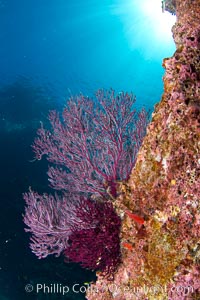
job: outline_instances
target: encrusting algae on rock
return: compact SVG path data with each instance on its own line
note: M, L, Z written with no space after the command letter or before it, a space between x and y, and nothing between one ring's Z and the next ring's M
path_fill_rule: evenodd
M156 105L151 122L148 127L146 136L137 157L137 161L129 181L120 184L120 195L114 204L116 210L122 219L121 238L122 262L114 276L113 282L107 281L99 272L97 282L88 289L87 299L107 300L111 299L120 300L132 300L136 299L147 300L179 300L200 299L200 184L200 16L200 0L175 0L177 21L172 30L177 50L171 58L164 59L163 64L166 70L164 78L164 93L160 103ZM144 222L138 222L125 213L127 211L141 218Z

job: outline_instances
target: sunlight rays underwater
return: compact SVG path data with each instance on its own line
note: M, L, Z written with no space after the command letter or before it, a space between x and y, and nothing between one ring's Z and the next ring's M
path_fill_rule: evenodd
M111 6L111 10L113 14L118 15L122 23L124 28L124 32L127 38L129 45L131 49L135 49L140 48L143 54L146 59L155 59L155 57L162 59L166 48L166 56L169 56L169 51L172 55L175 49L174 42L172 36L171 29L175 22L176 17L167 12L162 12L162 5L161 0L143 0L139 1L135 0L124 0L123 3L119 0L117 0L116 3Z

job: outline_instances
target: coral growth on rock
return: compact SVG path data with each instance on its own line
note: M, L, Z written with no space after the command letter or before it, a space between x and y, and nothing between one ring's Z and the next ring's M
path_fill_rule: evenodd
M164 10L168 11L169 12L174 15L175 13L176 15L176 0L163 0Z
M137 152L145 135L148 118L148 113L143 109L139 112L133 109L135 98L133 94L123 93L115 94L113 90L106 91L97 90L95 101L82 95L75 97L71 97L64 110L61 119L56 111L52 111L49 118L51 125L51 129L45 129L42 125L38 132L38 136L33 146L37 159L41 159L43 155L47 155L47 160L52 164L48 172L49 180L53 188L60 191L55 196L46 194L40 195L31 190L23 195L26 202L24 221L28 228L24 229L32 234L30 248L40 259L52 254L59 256L62 252L69 261L78 262L84 267L94 270L100 270L103 275L110 278L121 260L120 241L119 235L121 224L121 220L114 209L112 202L117 196L117 186L121 180L128 180L135 161Z
M58 256L63 253L69 261L77 262L87 269L96 270L100 270L105 275L111 277L120 262L120 243L119 236L121 221L117 215L113 208L112 203L104 201L99 202L81 197L71 195L70 198L65 195L61 197L44 194L42 196L37 193L30 190L29 192L24 194L24 198L26 202L27 206L25 210L24 222L29 227L24 230L32 233L30 247L33 253L40 258L44 258L51 254Z
M116 195L116 181L123 180L127 180L135 163L136 156L146 132L146 128L148 120L148 113L143 109L139 112L133 109L133 105L135 101L135 95L122 92L117 94L112 90L106 91L98 89L95 99L91 99L82 95L72 98L68 101L61 118L56 111L52 111L49 116L51 127L49 131L42 126L38 131L38 135L33 146L37 159L41 159L44 154L49 162L54 164L49 169L48 174L50 183L54 189L72 192L107 197L110 193L114 198Z
M78 228L77 223L70 226L72 231L68 241L69 245L63 254L72 261L80 263L82 267L93 270L99 270L106 276L111 278L119 264L121 260L120 247L120 241L119 236L121 224L121 220L114 210L111 202L99 202L86 200L82 202L76 209L76 216L83 228Z
M176 0L176 7L177 21L173 29L173 34L177 49L172 58L164 59L163 64L166 70L164 81L164 93L160 103L156 105L151 122L148 127L146 136L137 157L136 164L128 182L122 183L120 188L121 194L114 204L117 211L123 218L121 233L122 263L119 267L112 284L107 281L99 274L97 282L88 289L87 299L110 300L131 300L136 299L147 300L173 300L200 299L200 165L200 24L199 20L200 12L200 0ZM127 209L140 216L144 219L144 224L138 224L123 212Z

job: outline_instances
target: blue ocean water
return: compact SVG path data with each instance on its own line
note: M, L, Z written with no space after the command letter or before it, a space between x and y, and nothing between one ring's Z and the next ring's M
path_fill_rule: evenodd
M107 89L111 87L117 91L131 91L135 94L137 99L136 106L149 108L153 111L153 106L160 100L163 90L162 77L164 73L162 66L162 58L171 56L175 49L170 31L160 22L165 19L162 13L160 1L154 0L149 7L146 0L139 0L140 4L135 0L83 0L17 0L0 0L0 154L1 178L0 205L0 300L47 299L85 299L84 293L73 293L64 297L60 293L47 295L24 291L26 284L47 283L59 283L69 285L76 283L81 284L95 279L95 274L82 269L77 265L64 263L62 258L49 258L45 260L38 260L31 252L28 246L29 240L23 229L22 214L24 210L24 203L22 199L22 193L26 191L30 185L40 192L48 191L48 185L46 173L48 164L44 161L32 162L33 154L30 146L33 140L40 121L45 121L49 110L54 108L60 110L69 96L80 93L91 96L99 88Z

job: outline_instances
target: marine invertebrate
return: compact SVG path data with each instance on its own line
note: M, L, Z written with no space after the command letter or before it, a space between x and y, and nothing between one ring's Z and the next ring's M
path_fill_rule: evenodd
M24 230L32 233L30 247L33 253L40 258L44 258L51 254L58 256L62 253L71 261L80 263L83 267L94 270L100 270L105 276L111 276L116 269L120 261L120 245L119 236L121 221L113 209L112 203L108 202L99 202L72 195L70 199L64 195L62 198L57 195L54 196L45 194L41 195L31 190L23 195L27 205L25 210L24 223L29 227Z
M86 201L86 208L81 206L78 207L76 213L82 224L88 224L88 226L83 226L83 228L79 230L76 226L72 228L72 232L69 238L69 247L63 252L71 261L80 263L83 267L95 270L100 270L102 274L110 276L113 275L121 260L120 247L120 240L119 236L121 224L121 220L114 210L112 204L108 202L102 202Z
M123 92L116 95L113 90L108 91L98 90L94 101L82 95L70 99L62 114L62 120L56 111L52 111L49 116L52 129L45 129L42 124L33 146L37 159L41 159L43 155L47 155L47 160L53 164L49 169L48 174L51 185L54 189L59 190L60 194L50 195L45 194L41 195L30 190L24 197L27 205L25 209L24 222L29 227L24 230L32 233L30 248L40 259L52 254L58 256L62 253L71 261L80 263L84 267L94 270L100 270L102 274L111 276L120 262L120 241L119 237L121 220L114 210L111 200L116 199L118 181L128 179L135 162L137 152L144 137L148 120L148 114L144 109L137 113L132 107L135 101L135 96ZM141 218L136 219L141 223Z
M44 258L51 254L58 256L62 253L63 250L67 248L68 244L69 235L71 234L71 227L74 222L78 222L78 219L76 217L76 208L79 203L79 199L72 198L68 199L64 196L62 198L57 195L54 196L45 194L41 195L31 190L29 192L24 194L23 197L26 203L24 218L23 217L24 223L30 228L25 228L25 231L32 233L30 247L33 253L39 258Z
M52 127L51 130L44 129L42 125L38 132L38 138L36 138L33 147L37 159L41 159L43 155L47 156L48 161L56 165L49 168L48 174L50 183L54 189L68 191L75 193L83 193L91 195L101 196L109 198L109 193L116 198L116 185L118 180L127 180L135 163L136 156L145 134L148 120L148 113L144 110L137 112L132 108L135 101L134 95L122 92L116 95L113 90L106 91L97 90L95 101L82 95L76 97L72 97L68 102L63 112L61 121L57 112L53 111L49 114L49 119Z

